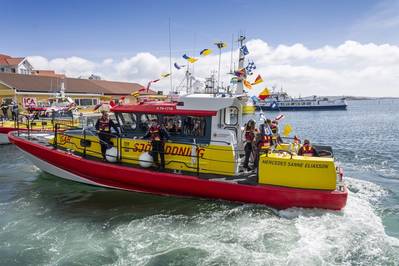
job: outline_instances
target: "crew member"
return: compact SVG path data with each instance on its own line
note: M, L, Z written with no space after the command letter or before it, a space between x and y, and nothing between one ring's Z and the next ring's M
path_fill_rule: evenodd
M271 131L272 135L272 144L276 145L283 142L279 134L278 121L276 120L271 121L270 119L267 119L267 124L269 127Z
M16 101L13 101L12 104L11 113L12 111L12 119L13 121L17 121L18 117L18 113L19 109L18 104Z
M262 152L269 152L267 151L271 148L272 142L272 134L268 125L269 119L266 119L265 122L260 125L258 134L257 135L256 140L256 144L257 148L256 157L254 161L254 166L256 167L258 166L259 154Z
M160 170L163 170L165 166L164 151L164 144L165 140L169 139L169 134L165 129L164 127L159 124L157 119L155 117L151 122L151 127L150 125L149 129L143 138L148 138L151 140L152 150L151 154L153 158L154 162ZM159 154L161 162L160 166L159 164L158 155Z
M298 154L300 156L306 156L310 157L317 156L315 157L319 156L319 155L315 148L311 146L310 141L306 139L305 138L303 146L299 149Z
M8 120L8 111L9 107L6 103L4 99L2 100L1 109L3 113L3 117L4 115L5 120Z
M251 119L252 120L249 120L245 127L245 132L244 136L245 146L244 145L245 156L244 161L243 168L247 170L250 170L249 165L249 160L255 149L254 147L256 134L257 134L257 130L255 127L255 121Z
M95 125L95 127L98 132L101 148L101 152L104 160L106 160L106 150L113 145L111 141L111 139L113 135L111 132L111 128L113 128L118 134L118 129L113 120L109 118L109 115L107 111L103 110L102 113L102 117L98 119Z
M301 142L298 136L296 134L293 139L293 141L290 147L290 150L293 152L298 153L298 152L300 148L300 144Z

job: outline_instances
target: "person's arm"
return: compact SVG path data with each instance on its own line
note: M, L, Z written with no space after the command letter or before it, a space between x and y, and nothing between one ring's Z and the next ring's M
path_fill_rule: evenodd
M117 125L113 122L113 121L111 118L109 121L110 128L111 126L115 131L118 135L119 132Z
M164 138L166 138L168 141L170 138L170 136L168 131L163 127L161 127L161 132Z
M298 149L298 155L301 156L303 155L303 147L300 147L299 151Z
M318 157L320 156L317 150L313 147L312 146L313 150L313 156Z
M148 139L150 136L150 130L147 130L146 134L141 138L145 139Z

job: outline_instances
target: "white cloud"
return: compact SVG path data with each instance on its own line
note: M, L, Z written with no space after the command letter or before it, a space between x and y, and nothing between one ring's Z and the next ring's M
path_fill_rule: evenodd
M364 44L353 41L348 41L335 47L327 46L316 49L310 49L299 43L291 46L283 45L272 47L260 39L254 39L247 43L250 53L247 57L256 63L257 67L255 74L261 74L266 83L256 87L252 93L256 93L266 86L282 86L292 95L353 95L380 96L399 96L399 46L387 44L378 45L372 43ZM161 73L169 71L169 57L157 57L150 53L144 52L131 57L118 60L107 58L100 62L94 62L78 57L47 59L40 56L32 56L28 58L36 69L53 69L71 76L86 76L92 73L100 75L105 79L137 82L144 85L150 80L158 78ZM194 74L199 77L206 77L218 69L218 57L217 53L201 58L194 65ZM222 55L222 65L221 78L224 84L227 84L231 76L227 74L230 69L230 52L226 50ZM184 69L178 71L174 70L173 80L174 86L178 85L184 77ZM164 79L160 82L155 84L156 89L169 89L169 79ZM172 58L173 62L177 61L181 64L186 64L182 58ZM235 61L237 58L237 51L235 51ZM248 78L254 79L255 75Z

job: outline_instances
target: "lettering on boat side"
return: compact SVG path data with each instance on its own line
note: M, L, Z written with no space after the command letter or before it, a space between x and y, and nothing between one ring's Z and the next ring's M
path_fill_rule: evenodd
M165 154L169 155L192 156L196 156L192 154L192 149L191 147L177 146L168 145L166 146L165 147ZM151 152L152 147L151 143L134 143L133 146L132 151L135 152ZM198 148L197 151L197 155L201 158L203 158L205 152L205 148Z
M324 169L329 167L329 165L328 164L318 163L311 163L293 162L278 161L266 160L262 160L262 163L265 164L276 166L280 166L285 167L285 166L289 167L308 168L320 168Z
M172 107L165 107L160 106L156 107L156 110L165 111L172 111L175 109Z
M59 144L62 145L63 145L70 142L71 138L70 136L64 135L60 135L59 138Z

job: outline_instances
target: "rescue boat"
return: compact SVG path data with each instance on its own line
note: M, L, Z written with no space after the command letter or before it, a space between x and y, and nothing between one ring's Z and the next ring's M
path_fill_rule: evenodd
M312 157L298 156L290 147L290 143L284 143L259 156L259 167L253 171L243 172L241 167L242 145L242 109L247 99L245 95L209 94L189 94L179 98L178 102L154 101L120 105L112 107L120 133L111 139L115 153L106 155L110 162L101 161L100 143L96 131L88 127L51 132L44 134L9 132L9 139L38 167L48 173L67 179L93 185L117 189L166 195L208 198L249 203L262 204L279 209L295 207L341 210L346 204L348 192L342 178L342 172L336 164L330 147L323 147L323 157ZM141 138L148 129L148 121L155 117L164 125L170 134L170 140L165 143L165 170L161 172L154 168L144 168L142 155L151 150L151 142Z
M203 91L191 87L193 78L187 67L186 75L187 90L185 94L161 101L143 100L134 104L123 104L115 106L111 110L114 114L118 132L112 132L111 142L113 147L107 150L105 162L102 158L100 141L96 130L92 127L61 129L57 123L54 130L47 133L13 131L8 133L8 137L36 166L44 171L59 177L92 185L124 190L166 195L207 198L266 205L278 209L297 207L339 210L345 207L348 195L341 168L336 165L331 147L314 145L321 157L298 156L295 145L286 142L270 147L256 157L253 171L243 171L242 162L243 150L243 109L248 100L248 95L244 93L243 85L246 74L240 75L236 83L236 89L204 86ZM170 138L164 145L165 167L162 172L151 166L152 159L148 152L152 149L150 140L142 139L149 127L149 122L155 118L170 133ZM238 66L241 71L244 67L245 53L240 49ZM243 49L245 37L240 35L239 42Z

